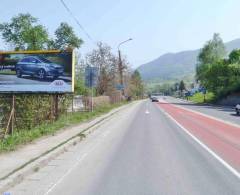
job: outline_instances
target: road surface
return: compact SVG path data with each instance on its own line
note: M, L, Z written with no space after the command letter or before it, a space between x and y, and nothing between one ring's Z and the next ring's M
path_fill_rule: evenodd
M161 99L159 103L152 103L146 100L133 104L110 119L100 126L82 142L73 147L57 158L53 160L46 166L24 180L23 182L9 190L14 195L22 194L65 195L135 195L177 195L181 194L186 195L201 195L205 194L218 195L240 195L240 179L239 175L240 167L240 128L235 124L226 123L196 112L191 111L168 102L168 99Z
M195 104L190 102L186 102L185 100L178 99L171 97L165 97L166 101L167 101L175 105L178 105L183 107L186 108L203 113L217 118L221 119L225 121L228 121L232 123L239 124L240 126L240 116L237 116L235 111L234 107L228 106L223 106L217 105L219 106L208 104L203 105L201 104Z
M4 82L10 82L8 83L17 85L22 84L41 84L48 85L52 83L53 81L53 79L49 77L44 80L39 80L38 78L25 75L22 76L22 78L19 78L15 75L4 75L0 74L0 85L2 80ZM62 80L63 80L67 83L71 82L71 78L69 77L61 76L57 79Z

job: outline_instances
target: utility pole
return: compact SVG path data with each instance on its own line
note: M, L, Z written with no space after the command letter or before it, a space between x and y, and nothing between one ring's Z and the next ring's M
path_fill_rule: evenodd
M123 85L123 69L121 56L121 52L122 51L118 50L119 60L119 65L118 65L120 80L120 84Z
M124 91L123 84L124 84L123 79L123 67L121 55L120 46L127 42L131 41L134 39L130 38L128 40L121 42L118 46L118 54L119 60L118 67L119 71L118 69L120 78L120 84L123 89L122 90L122 95L124 95Z

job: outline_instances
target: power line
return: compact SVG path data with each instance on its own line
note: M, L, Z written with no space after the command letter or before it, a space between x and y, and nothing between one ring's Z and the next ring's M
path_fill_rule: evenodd
M64 1L65 0L60 0L60 1L65 8L75 21L77 24L85 34L88 38L90 40L95 44L94 41L90 35L81 24L70 9L69 8Z

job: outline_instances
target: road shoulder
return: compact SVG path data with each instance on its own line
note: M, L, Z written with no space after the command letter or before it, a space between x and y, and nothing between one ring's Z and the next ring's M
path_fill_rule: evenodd
M137 102L133 102L133 103L126 105L120 107L113 110L108 113L96 118L96 119L77 125L75 125L56 134L56 135L43 138L37 140L32 143L22 147L18 150L13 152L2 154L0 156L1 165L0 170L0 193L6 189L14 184L19 183L25 176L37 171L36 170L43 166L50 160L63 153L68 148L80 141L90 132L99 125L104 122L109 118L119 112L136 103Z

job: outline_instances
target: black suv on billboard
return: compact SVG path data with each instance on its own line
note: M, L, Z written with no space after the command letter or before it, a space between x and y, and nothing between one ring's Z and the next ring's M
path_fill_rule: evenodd
M16 65L16 73L19 78L23 75L37 76L40 79L44 79L49 76L49 77L53 77L55 79L64 74L64 70L63 66L56 64L45 58L37 56L27 56L20 60Z

